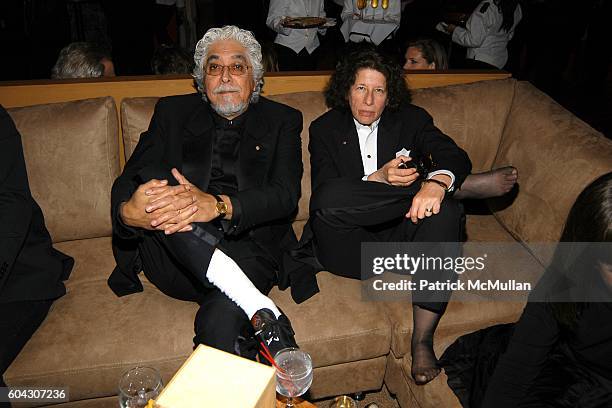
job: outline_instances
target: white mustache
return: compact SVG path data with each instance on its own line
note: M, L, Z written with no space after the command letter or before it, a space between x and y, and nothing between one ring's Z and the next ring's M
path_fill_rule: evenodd
M213 94L217 94L227 92L239 92L240 90L239 88L229 85L221 85L219 86L213 90Z

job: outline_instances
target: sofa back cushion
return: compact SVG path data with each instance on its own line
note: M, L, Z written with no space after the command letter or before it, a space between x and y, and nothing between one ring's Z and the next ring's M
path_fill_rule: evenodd
M436 126L449 136L461 147L467 152L472 162L473 172L480 172L490 170L492 166L502 135L503 130L512 102L516 81L512 79L482 81L469 84L430 88L425 88L413 90L413 103L426 109L433 118Z
M125 161L129 159L133 152L139 140L141 133L147 130L154 111L155 105L160 97L136 97L134 98L124 98L121 104L121 121L123 141L124 145Z
M273 100L290 106L302 112L303 118L303 128L301 133L302 151L302 159L304 167L304 172L301 183L301 196L298 205L298 213L295 221L304 221L308 219L309 209L309 203L311 192L311 187L310 156L308 151L309 137L309 127L311 122L321 115L327 110L322 92L313 92L304 92L284 94L270 96L269 98Z
M21 135L29 182L33 196L42 209L47 227L54 242L91 238L111 235L110 209L110 194L113 181L119 175L120 169L119 159L117 114L114 102L111 97L82 100L8 109Z
M495 212L496 217L516 238L528 242L557 241L560 237L566 217L578 194L591 182L601 175L612 171L612 141L606 138L527 82L519 81L498 154L494 163L494 167L512 164L519 169L519 192L512 205ZM492 208L500 204L500 200L488 200Z

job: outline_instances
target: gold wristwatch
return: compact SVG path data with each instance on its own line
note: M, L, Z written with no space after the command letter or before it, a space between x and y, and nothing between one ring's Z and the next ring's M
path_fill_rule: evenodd
M215 209L218 215L217 219L218 218L221 218L225 216L228 212L228 208L227 204L223 201L221 197L215 194L212 194L213 196L217 201L216 206L215 204Z

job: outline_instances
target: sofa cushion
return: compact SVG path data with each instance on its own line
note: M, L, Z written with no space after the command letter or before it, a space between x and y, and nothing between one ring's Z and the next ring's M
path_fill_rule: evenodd
M306 301L298 305L291 299L289 291L280 292L276 287L269 295L289 317L293 317L292 324L296 332L296 339L301 348L312 354L314 363L318 367L374 358L385 355L389 352L391 325L384 312L383 303L362 301L360 281L335 276L328 272L320 272L317 276L320 292Z
M308 151L309 137L309 129L310 123L321 115L327 110L322 92L313 92L304 92L275 95L270 96L269 99L288 105L302 112L303 116L303 128L301 133L302 149L302 159L304 167L304 171L301 183L301 189L302 193L298 205L298 213L295 220L307 220L309 212L309 201L311 194L310 155Z
M120 298L115 296L106 284L106 278L114 265L110 237L59 243L56 247L75 258L75 268L67 284L67 294L55 302L46 319L5 374L5 382L12 386L43 385L69 385L72 400L95 398L116 394L117 382L122 372L138 364L156 367L167 382L192 351L193 321L198 307L196 303L175 300L161 293L141 274L144 291ZM380 304L362 302L359 282L337 277L327 273L319 273L318 278L321 293L298 306L292 301L288 291L280 292L275 288L271 296L292 319L298 343L311 354L317 367L375 359L386 355L389 350L391 326ZM382 382L382 370L379 375Z
M410 355L406 355L401 358L397 358L391 353L388 358L384 381L389 391L395 395L400 407L437 408L462 408L461 404L447 383L448 378L443 371L430 382L425 385L416 385L411 375L411 368Z
M54 245L56 249L73 257L75 261L72 271L69 278L65 283L68 291L84 282L98 282L105 285L110 274L114 269L116 264L112 254L111 237L92 238L91 239L61 242Z
M133 98L124 98L121 104L121 122L125 159L126 163L131 156L140 138L141 133L148 129L154 110L156 104L159 99L158 97L137 97Z
M4 381L11 386L46 385L64 385L69 387L71 401L115 395L119 377L126 370L137 365L147 365L158 368L166 383L192 351L193 321L198 304L176 300L164 295L147 283L143 292L119 298L115 296L103 281L86 281L69 287L67 294L55 302L47 318L6 372ZM90 268L96 268L96 264L90 264Z
M496 216L514 236L528 243L558 241L569 210L579 193L592 181L601 175L612 171L612 141L607 139L533 86L526 82L519 82L494 167L510 163L519 169L519 192L512 205L495 212ZM548 259L534 247L533 249L544 263ZM489 200L492 208L498 206L502 200Z
M302 237L303 230L307 222L306 220L297 220L293 222L292 226L298 240Z
M46 225L54 242L105 236L111 235L110 210L110 192L113 181L119 174L119 159L117 115L113 98L107 97L8 109L10 114L21 134L30 187L33 195L44 213Z
M515 240L509 232L490 214L467 214L466 219L467 242L515 242Z
M387 356L383 356L372 359L356 361L328 366L315 368L314 373L313 383L308 392L309 399L317 399L345 394L351 394L357 392L378 391L382 388L387 362ZM328 406L321 401L317 406Z
M66 283L67 294L55 302L47 318L6 372L5 383L15 386L55 384L70 386L70 400L76 400L115 395L119 377L125 370L139 364L150 365L159 369L167 382L192 351L193 321L198 306L194 303L175 300L161 293L141 275L145 292L119 298L107 287L106 280L114 265L110 237L59 243L57 248L74 257L75 266L70 278Z
M512 79L484 81L469 84L431 88L426 88L413 90L413 103L426 109L433 118L435 125L451 138L468 153L473 165L473 172L481 172L491 169L512 101L516 81Z

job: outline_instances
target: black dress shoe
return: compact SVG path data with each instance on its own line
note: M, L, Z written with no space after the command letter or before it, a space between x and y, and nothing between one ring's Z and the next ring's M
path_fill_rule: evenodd
M255 331L255 338L261 342L260 347L260 361L270 365L272 365L265 356L265 349L263 349L262 344L267 348L272 358L281 350L285 348L292 347L299 348L294 338L294 332L288 318L283 313L278 319L270 309L259 309L252 318L251 322Z

